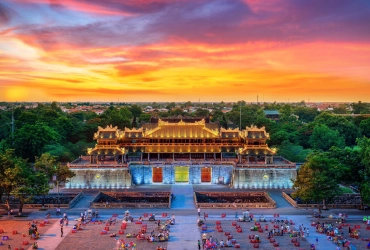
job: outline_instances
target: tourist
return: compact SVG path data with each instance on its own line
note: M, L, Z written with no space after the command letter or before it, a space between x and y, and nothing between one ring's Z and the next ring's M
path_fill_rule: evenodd
M231 241L228 239L226 243L227 248L228 247L232 247Z
M198 217L200 217L200 208L199 206L197 212L198 210Z
M220 247L224 247L225 245L223 240L221 240L220 243Z
M316 245L318 245L318 238L316 236Z
M33 249L38 249L38 245L37 242L34 242L32 248Z
M199 239L198 240L198 250L202 249L201 248L201 243Z
M98 218L98 210L96 210L95 213L95 217Z
M63 224L61 224L61 237L63 237Z
M11 250L11 246L9 245L8 244L8 249L6 250Z
M172 221L171 222L173 223L170 223L174 225L175 223L175 216L176 215L172 214Z
M309 227L308 229L307 227L306 232L307 238L309 235Z

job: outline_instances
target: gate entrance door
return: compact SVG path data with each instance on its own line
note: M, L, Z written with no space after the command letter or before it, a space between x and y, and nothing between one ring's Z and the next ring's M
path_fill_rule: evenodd
M189 180L189 167L185 166L176 166L175 169L175 182L188 182Z
M207 168L203 167L202 169L201 167L201 182L211 182L212 168Z
M155 183L159 183L163 182L163 170L162 168L158 168L154 167L153 170L153 182Z

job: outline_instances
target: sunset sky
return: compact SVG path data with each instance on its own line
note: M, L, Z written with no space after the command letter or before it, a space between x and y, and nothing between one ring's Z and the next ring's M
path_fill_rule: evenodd
M325 101L370 102L370 0L139 0L0 0L0 101L97 101L116 102L173 101L177 102L194 101L256 101L257 95L260 101L290 102L303 100L313 102Z

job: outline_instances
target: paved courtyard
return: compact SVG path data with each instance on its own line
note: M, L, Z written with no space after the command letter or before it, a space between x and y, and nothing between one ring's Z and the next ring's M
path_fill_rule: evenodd
M273 214L280 214L279 218L291 220L295 223L294 228L302 224L310 229L310 236L297 240L301 243L299 247L295 247L289 234L282 236L275 236L275 241L279 243L279 247L274 247L268 238L266 232L249 231L255 222L237 222L235 218L235 213L242 214L243 210L221 209L202 209L201 214L206 213L210 216L206 220L207 230L202 232L202 228L197 226L198 217L192 194L194 190L220 190L235 191L224 187L200 187L189 185L174 185L161 188L155 185L155 190L170 190L176 195L176 199L171 209L130 209L130 213L135 220L147 213L156 213L156 218L163 221L174 213L177 223L170 228L169 242L152 243L134 238L127 238L125 234L142 231L142 224L128 223L125 229L121 229L123 214L126 209L99 209L101 223L88 223L75 233L71 230L81 212L88 209L90 203L96 194L96 190L84 192L83 199L73 208L61 211L67 212L70 222L68 226L64 228L64 237L60 236L59 216L55 216L55 210L44 211L32 210L24 210L28 217L21 219L7 216L5 210L0 210L0 228L5 232L0 234L1 243L0 249L6 249L7 245L11 245L11 249L31 249L32 240L28 237L28 231L29 223L37 220L39 225L44 219L47 212L51 213L50 223L38 227L42 237L38 240L39 249L51 250L56 249L60 250L71 249L117 249L117 240L122 240L126 244L136 244L136 250L156 250L159 245L170 250L194 250L198 249L197 243L203 233L218 239L226 239L225 232L229 232L240 245L240 249L254 249L249 237L258 234L261 240L258 249L278 249L282 250L286 249L309 250L312 243L316 244L316 237L318 241L317 250L335 250L336 246L333 242L328 240L326 235L318 232L310 225L314 221L329 221L335 224L335 220L323 219L319 220L312 218L313 210L293 209L281 196L281 190L268 190L271 196L277 203L277 209L252 209L248 210L257 218L262 215L269 221L261 224L262 229L267 225L270 230L274 224L269 220L274 218ZM365 249L370 237L370 232L362 221L362 215L370 215L370 212L355 210L332 210L324 211L324 216L346 212L349 216L345 226L342 226L343 238L346 238L356 245L357 249ZM360 226L360 235L358 239L349 237L348 228L356 225ZM151 232L158 233L157 224L153 222L145 221L147 234ZM106 224L113 214L117 214L116 223L110 225L107 234L100 234L107 226ZM221 224L223 232L218 232L216 225L217 220ZM242 232L237 232L237 227L232 224L236 222L239 226ZM141 188L146 191L152 189L147 186ZM2 240L2 236L9 236L9 240ZM116 237L110 237L110 233L116 233ZM22 245L23 241L28 241L29 245ZM226 218L221 218L222 213L226 214ZM17 230L17 234L12 234L12 230ZM120 234L119 230L123 230L123 234ZM167 216L161 217L164 212ZM23 233L27 234L23 238Z

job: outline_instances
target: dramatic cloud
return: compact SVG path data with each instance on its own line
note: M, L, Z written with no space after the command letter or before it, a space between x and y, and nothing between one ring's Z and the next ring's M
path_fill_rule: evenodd
M185 101L189 100L220 101L254 100L257 94L263 95L266 101L299 101L305 99L315 100L370 101L370 94L367 90L370 84L370 1L360 0L349 1L345 0L273 0L269 1L255 0L129 0L125 1L107 0L5 0L0 5L0 75L1 87L7 90L14 87L34 93L24 100L96 100L98 95L102 101L118 100L136 101L143 99L157 101ZM0 94L3 100L10 100L16 94L4 94Z

